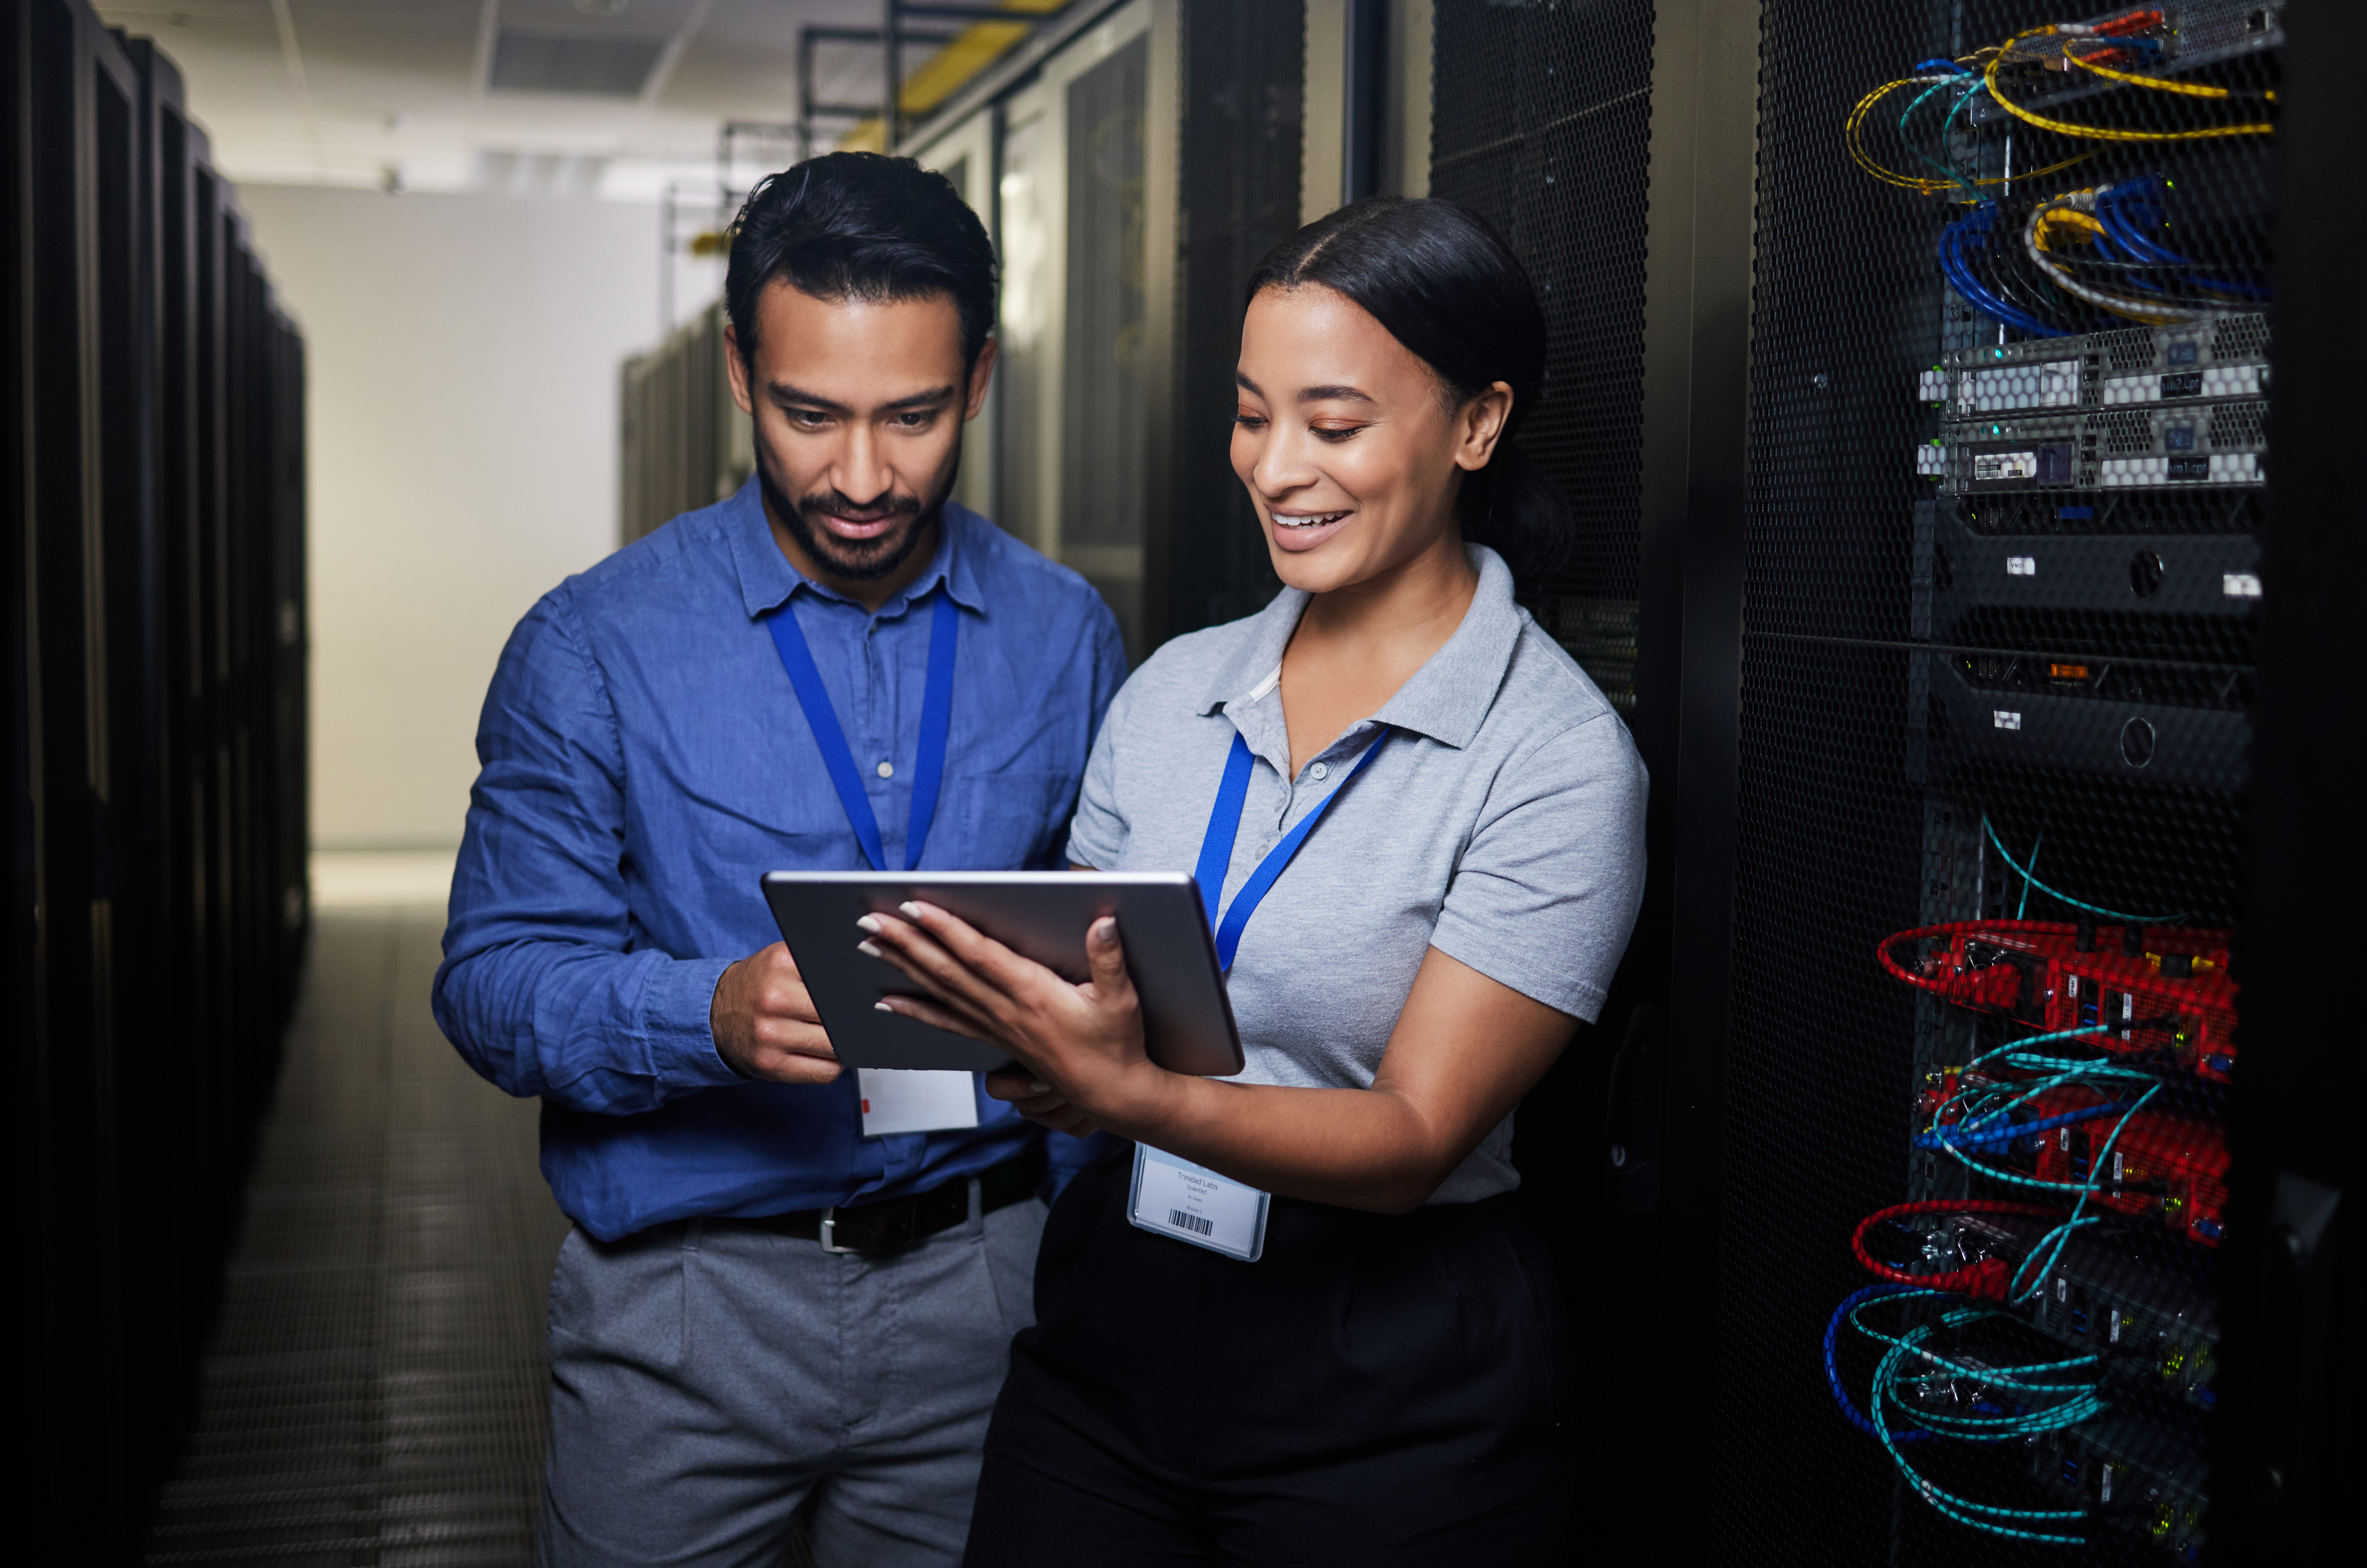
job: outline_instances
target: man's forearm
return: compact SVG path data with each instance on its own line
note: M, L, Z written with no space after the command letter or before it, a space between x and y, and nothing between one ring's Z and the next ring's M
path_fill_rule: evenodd
M492 941L447 959L436 979L433 1006L441 1029L481 1075L513 1095L546 1098L574 1110L624 1115L650 1111L684 1093L740 1080L714 1052L708 1015L715 986L729 959L675 959L656 952L622 953L574 941L527 937Z

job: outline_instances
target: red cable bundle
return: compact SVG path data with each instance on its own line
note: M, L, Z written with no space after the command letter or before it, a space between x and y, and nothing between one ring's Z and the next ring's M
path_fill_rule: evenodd
M2068 1211L2044 1204L1969 1199L1924 1201L1896 1205L1875 1212L1859 1224L1852 1236L1852 1248L1861 1265L1879 1279L1907 1285L1963 1294L1978 1300L2003 1303L2012 1270L2003 1259L1990 1258L1964 1268L1935 1274L1914 1274L1876 1261L1866 1249L1864 1239L1869 1229L1886 1221L1920 1213L1995 1213L2036 1215L2057 1220L2067 1217Z

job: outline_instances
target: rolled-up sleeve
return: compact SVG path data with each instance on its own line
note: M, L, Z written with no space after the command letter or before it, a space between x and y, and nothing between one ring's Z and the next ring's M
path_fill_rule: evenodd
M432 1001L439 1026L478 1073L513 1095L543 1097L575 1110L609 1113L646 1112L685 1092L742 1081L715 1052L709 1022L713 992L729 961L634 949L623 869L625 778L619 728L597 667L571 626L563 600L548 596L518 625L502 656L478 726L479 763Z
M1513 990L1589 1022L1598 1016L1633 928L1644 887L1647 774L1625 728L1607 710L1513 756L1500 772L1469 843L1459 859L1432 938L1433 946Z

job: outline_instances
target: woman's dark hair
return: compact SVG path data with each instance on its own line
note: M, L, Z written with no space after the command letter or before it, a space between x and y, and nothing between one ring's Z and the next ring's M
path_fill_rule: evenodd
M912 160L866 152L835 152L806 161L764 180L750 196L733 224L725 289L726 306L741 354L753 366L757 342L757 302L764 288L778 277L819 299L901 300L948 295L958 311L965 364L973 367L996 318L997 296L995 255L983 225L947 179Z
M1513 390L1510 420L1485 468L1463 477L1456 514L1466 539L1497 549L1518 578L1529 581L1554 572L1569 558L1576 526L1567 498L1512 439L1542 393L1547 347L1546 319L1527 272L1507 244L1482 218L1458 204L1443 199L1372 197L1354 202L1302 229L1266 255L1250 277L1244 304L1264 290L1321 284L1363 308L1438 377L1451 407L1459 409L1499 380Z

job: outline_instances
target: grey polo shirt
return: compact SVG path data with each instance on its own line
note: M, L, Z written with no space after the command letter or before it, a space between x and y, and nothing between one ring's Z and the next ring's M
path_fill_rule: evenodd
M1308 597L1287 588L1259 615L1171 640L1137 671L1115 699L1092 752L1068 852L1073 861L1108 871L1194 871L1236 731L1258 757L1223 893L1226 906L1277 840L1341 783L1382 725L1394 733L1309 835L1244 929L1228 984L1248 1060L1238 1082L1369 1089L1426 951L1433 946L1512 988L1584 1021L1595 1019L1629 936L1642 893L1647 775L1624 723L1580 667L1513 601L1512 576L1494 551L1468 547L1481 581L1455 635L1371 717L1353 726L1293 779L1278 685L1280 659ZM1509 1114L1433 1194L1433 1202L1473 1201L1516 1187Z

